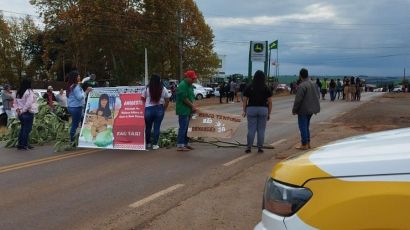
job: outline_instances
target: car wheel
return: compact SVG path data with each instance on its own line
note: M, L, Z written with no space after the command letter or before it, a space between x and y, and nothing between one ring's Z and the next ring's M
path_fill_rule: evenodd
M202 94L198 94L196 97L197 100L202 100L203 99L203 95Z

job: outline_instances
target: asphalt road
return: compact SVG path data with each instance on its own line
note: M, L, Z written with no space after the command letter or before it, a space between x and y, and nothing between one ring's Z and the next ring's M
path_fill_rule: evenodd
M145 223L157 215L175 207L179 202L221 182L252 165L273 156L267 151L263 154L244 155L244 148L219 148L205 144L194 144L195 150L188 152L176 152L175 148L152 151L125 151L80 149L74 152L54 154L50 146L39 147L34 151L18 151L11 149L0 148L0 229L69 229L142 228ZM273 98L273 113L266 132L265 144L279 145L298 136L297 119L290 113L294 97ZM322 112L312 118L312 126L330 122L332 119L382 94L364 93L361 102L337 102L321 101ZM209 106L205 109L214 110L235 114L241 114L242 108L240 103ZM166 115L162 128L177 127L177 117L171 112ZM246 136L246 118L233 139L245 144Z

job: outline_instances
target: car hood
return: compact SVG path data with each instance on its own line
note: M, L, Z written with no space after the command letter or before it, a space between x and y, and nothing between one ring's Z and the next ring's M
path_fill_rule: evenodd
M356 177L374 175L410 174L410 146L409 142L410 138L410 128L406 128L375 133L353 137L334 142L306 153L297 157L291 157L277 164L272 171L272 178L284 182L301 186L307 181L311 179L320 178L342 177L346 180L352 180Z

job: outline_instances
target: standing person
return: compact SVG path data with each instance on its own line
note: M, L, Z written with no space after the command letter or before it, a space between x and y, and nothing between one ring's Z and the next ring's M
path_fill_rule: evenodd
M69 119L67 107L67 98L65 94L64 89L60 89L59 93L56 95L56 99L59 104L64 111L64 116L63 114L60 118L66 121L69 121Z
M34 115L38 112L37 99L32 89L31 84L31 80L27 79L23 79L18 90L16 94L16 112L19 119L21 123L21 128L19 133L17 149L22 150L26 150L34 148L29 144L29 135L32 129L34 119Z
M234 99L236 90L236 84L235 80L232 80L230 83L230 92L229 90L230 99L231 103L234 103Z
M265 80L266 78L264 73L260 70L255 72L255 73L251 84L246 88L244 93L243 108L243 117L247 116L248 123L247 146L245 153L250 153L254 140L256 131L257 133L257 141L258 153L263 153L263 148L265 132L267 122L270 118L272 107L272 92L266 84Z
M337 97L338 101L340 98L341 93L342 95L343 87L342 83L340 79L337 79L336 86Z
M355 82L356 92L355 96L356 100L356 101L360 101L361 97L362 82L361 81L359 77L357 77Z
M171 82L170 88L171 94L170 102L171 100L171 102L175 102L176 100L176 84L175 82Z
M82 82L81 86L84 92L85 91L86 91L88 87L94 88L98 87L98 84L96 80L96 75L94 74L90 74L90 75L82 80Z
M334 101L336 96L336 81L335 83L334 79L331 79L330 83L329 84L329 90L331 101Z
M235 92L236 102L241 102L239 99L240 85L240 84L235 82Z
M145 132L146 144L147 148L151 148L155 150L159 148L158 143L160 132L160 127L166 110L169 104L169 100L170 96L165 88L162 83L159 75L154 74L151 77L148 85L145 89L142 94L142 98L145 104ZM151 143L151 136L152 126L154 129L153 141Z
M67 98L64 92L64 89L60 89L59 93L56 95L56 99L60 106L66 109L67 107Z
M224 95L226 98L226 103L229 103L230 95L230 88L231 80L229 80L229 81L226 85L225 83L224 91Z
M52 86L48 86L47 91L43 96L43 99L46 100L46 101L48 105L52 112L53 110L54 112L54 102L57 101L55 96L53 92L53 88Z
M328 87L329 89L328 85L327 78L323 78L325 79L321 82L321 88L322 100L325 100L325 97L327 93Z
M319 99L320 99L321 90L322 84L323 83L321 83L319 78L316 79L317 94ZM295 93L296 95L296 90Z
M298 115L298 124L301 136L301 145L295 148L297 149L306 150L310 148L310 132L309 128L312 115L320 112L320 105L319 100L316 93L316 86L308 80L308 70L303 67L300 71L300 78L302 81L296 95L292 111L292 115Z
M222 82L220 86L219 87L220 101L221 105L223 103L222 100L225 94L225 82Z
M197 75L193 70L189 70L183 74L185 77L178 86L177 90L176 107L176 114L178 115L179 127L177 141L177 151L186 151L193 150L193 147L188 145L188 140L187 134L190 118L192 113L196 112L196 108L193 103L195 97L192 84L197 80Z
M247 86L245 81L243 79L242 81L239 88L241 101L243 102L244 92L246 88L246 86Z
M4 88L2 91L2 98L3 108L5 115L4 124L1 125L7 126L8 122L8 119L12 118L12 116L14 116L11 109L13 106L14 98L12 94L10 85L6 84L5 83Z
M352 76L350 79L350 85L349 90L350 88L350 92L351 96L350 94L351 101L355 101L356 99L356 87L355 78Z
M350 86L350 81L348 77L345 77L344 82L344 99L347 101L351 101Z
M72 145L74 142L76 132L82 117L83 109L85 102L85 94L90 92L93 89L89 86L84 93L83 89L80 86L81 79L79 73L76 71L71 71L68 76L68 82L66 92L67 97L68 111L72 118L70 133L70 141Z

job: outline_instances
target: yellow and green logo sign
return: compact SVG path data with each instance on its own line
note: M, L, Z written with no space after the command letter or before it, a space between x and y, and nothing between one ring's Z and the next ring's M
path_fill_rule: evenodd
M264 44L262 43L254 43L253 46L253 51L256 53L262 53L264 50Z

